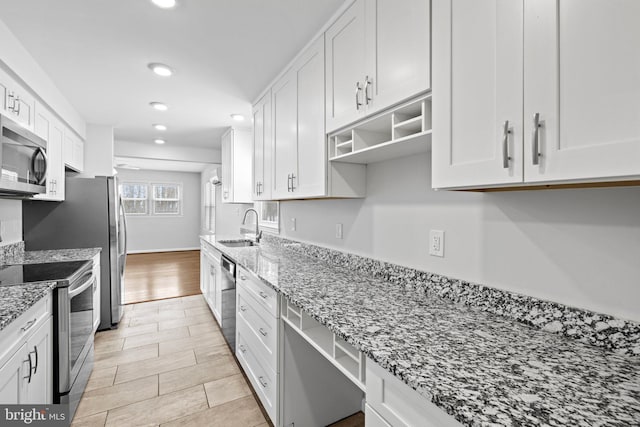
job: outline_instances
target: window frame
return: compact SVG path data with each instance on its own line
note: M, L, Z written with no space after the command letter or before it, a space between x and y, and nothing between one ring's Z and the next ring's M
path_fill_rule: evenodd
M146 216L150 215L149 196L149 183L142 181L124 181L119 184L119 196L126 216ZM122 188L126 185L144 186L146 189L146 198L124 197L123 194L123 190ZM139 201L141 200L145 201L145 213L137 212L127 212L125 203L124 202L129 200Z
M151 205L150 214L157 217L171 217L182 216L184 195L183 194L183 186L181 182L152 182L148 184L151 189L150 200L149 200ZM178 212L156 212L156 201L178 201ZM176 187L178 196L177 198L156 198L156 187L175 187Z
M279 225L280 209L280 201L254 201L254 207L258 213L258 223L261 230L263 229L274 234L279 234L280 229ZM262 216L262 203L275 203L277 212L277 221L266 221Z

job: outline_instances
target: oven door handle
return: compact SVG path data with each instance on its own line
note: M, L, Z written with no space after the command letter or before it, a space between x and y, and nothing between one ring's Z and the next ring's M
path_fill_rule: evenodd
M80 286L72 290L70 290L68 295L70 299L76 296L84 291L88 288L92 286L95 279L91 273L91 277L84 283Z

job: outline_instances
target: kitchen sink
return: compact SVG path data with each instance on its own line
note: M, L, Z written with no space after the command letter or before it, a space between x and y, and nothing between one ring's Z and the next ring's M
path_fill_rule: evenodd
M254 242L250 240L221 240L217 242L228 247L245 247L256 246L258 245Z

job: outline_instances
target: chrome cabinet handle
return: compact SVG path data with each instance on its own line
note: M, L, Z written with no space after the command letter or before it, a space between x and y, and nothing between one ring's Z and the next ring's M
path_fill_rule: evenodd
M264 336L266 337L267 336L267 332L262 328L259 328L259 332Z
M295 190L294 182L295 176L296 175L292 173L291 176L291 192L294 192Z
M34 319L26 323L21 329L21 331L25 332L28 330L36 323L37 319L38 318L34 318Z
M247 310L246 306L241 305L240 308L241 311L244 312Z
M247 281L247 277L243 275L240 275L241 280L245 281L246 279Z
M511 135L511 131L509 128L509 120L505 120L503 128L503 145L502 149L503 159L503 168L508 169L509 167L509 162L511 158L508 151L508 138L510 133Z
M29 375L22 378L27 379L28 379L28 383L30 383L32 378L33 368L33 366L31 358L31 353L28 354L29 371Z
M266 388L268 384L265 380L264 377L260 376L259 379L260 384L265 388Z
M264 299L268 298L268 296L265 292L261 291L260 290L259 295Z
M246 351L246 347L245 349L244 345L239 345L239 349L240 349L242 353L245 353Z
M356 110L359 110L362 105L362 104L359 99L359 93L360 93L362 89L360 85L360 82L356 82L355 98Z
M15 107L15 100L13 92L9 92L7 96L7 109L13 112L16 112L14 111Z
M366 76L365 79L364 89L365 103L368 106L370 102L372 99L369 95L369 88L372 83L369 78L369 76Z
M539 130L542 126L540 119L540 113L535 113L533 117L533 124L534 130L533 130L532 153L532 161L533 165L539 165L539 157L542 155L539 151Z
M291 174L288 174L288 192L292 191L291 190Z
M29 353L29 354L34 353L35 355L35 366L33 372L33 374L36 374L37 372L38 364L39 366L38 359L38 351L37 346L34 346L34 351ZM30 356L29 357L30 359Z
M15 98L14 106L15 104L17 107L14 111L15 113L19 115L20 113L21 105L19 96Z
M262 187L263 189L263 184L262 182L258 182L258 191L259 193L257 194L261 195L263 192Z

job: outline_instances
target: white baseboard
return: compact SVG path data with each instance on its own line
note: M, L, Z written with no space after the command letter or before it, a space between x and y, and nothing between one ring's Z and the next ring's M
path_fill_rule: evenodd
M157 249L135 250L133 250L127 251L127 254L132 254L151 253L170 252L189 251L200 250L199 246L195 247L187 248L177 248Z

